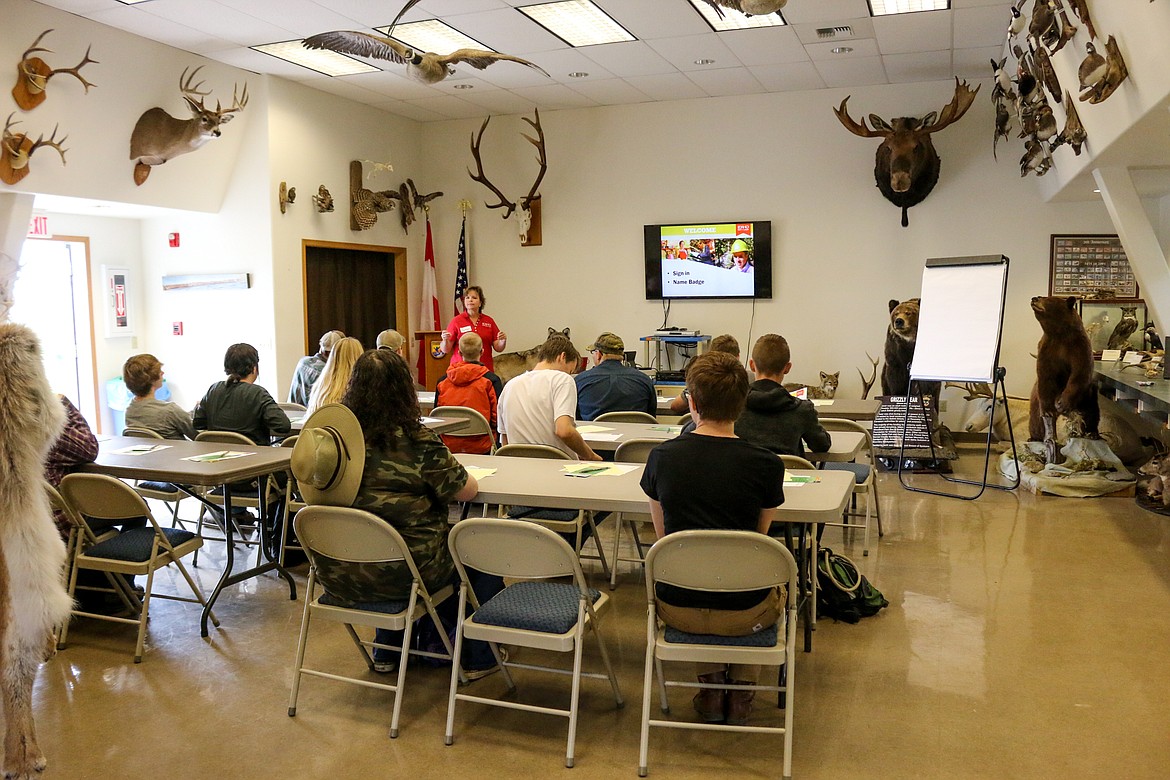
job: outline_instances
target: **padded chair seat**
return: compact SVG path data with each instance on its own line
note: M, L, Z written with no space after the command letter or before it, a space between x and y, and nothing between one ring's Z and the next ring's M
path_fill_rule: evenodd
M364 602L354 603L333 596L326 592L321 595L318 600L322 605L385 614L396 614L404 612L409 607L409 602L405 600L397 601Z
M553 521L572 522L576 520L578 515L578 510L566 509L546 509L518 506L514 506L509 509L508 517L514 519L548 520Z
M824 464L824 470L844 471L853 473L856 483L864 483L868 478L872 468L866 463L836 462L829 462Z
M751 635L736 637L687 633L667 625L664 634L665 641L669 643L713 645L751 647L773 647L776 643L778 632L778 623Z
M85 552L86 557L142 563L150 559L155 542L155 531L150 526L128 530L88 548ZM160 530L175 548L197 537L195 533L176 528L161 528Z
M556 634L563 634L571 630L577 621L580 592L575 584L556 582L520 582L509 586L481 606L472 616L475 623ZM590 588L589 595L594 604L600 596L600 591Z
M174 493L179 493L181 492L174 484L166 482L150 481L145 481L137 483L136 487L159 492Z

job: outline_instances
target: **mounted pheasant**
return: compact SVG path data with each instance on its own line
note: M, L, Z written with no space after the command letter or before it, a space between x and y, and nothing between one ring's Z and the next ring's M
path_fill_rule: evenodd
M861 137L880 137L884 139L877 151L874 175L877 186L884 197L902 209L902 227L908 227L907 209L923 201L933 189L938 179L941 161L932 144L931 134L941 130L959 120L970 107L979 89L970 90L966 81L960 83L956 77L955 95L939 114L932 112L920 118L899 116L888 123L875 114L870 114L869 119L875 129L868 127L864 120L857 122L849 115L846 107L849 97L845 98L834 112L841 123L851 132Z

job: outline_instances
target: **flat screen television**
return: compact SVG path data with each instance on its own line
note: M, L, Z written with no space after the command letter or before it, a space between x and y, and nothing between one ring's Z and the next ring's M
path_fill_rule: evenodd
M771 221L735 221L662 225L645 225L644 233L646 298L650 300L669 299L747 299L772 297Z

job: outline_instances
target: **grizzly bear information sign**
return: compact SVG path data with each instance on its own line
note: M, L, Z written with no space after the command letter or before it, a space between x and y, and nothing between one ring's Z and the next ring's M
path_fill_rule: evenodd
M878 398L881 403L872 425L872 446L877 449L899 450L903 445L907 448L931 448L930 406L932 399L928 396L923 399L925 403L920 403L918 396L882 396Z

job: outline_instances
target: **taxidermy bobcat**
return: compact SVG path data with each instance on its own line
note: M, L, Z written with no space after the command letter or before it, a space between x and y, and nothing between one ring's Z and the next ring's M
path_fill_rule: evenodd
M790 391L798 390L801 388L807 388L806 399L833 399L837 390L839 382L839 371L829 374L822 371L820 374L820 386L805 385L800 383L785 383L784 388Z
M1146 484L1147 496L1152 499L1160 498L1164 507L1170 507L1170 453L1157 454L1148 462L1139 469L1140 474L1153 476Z

